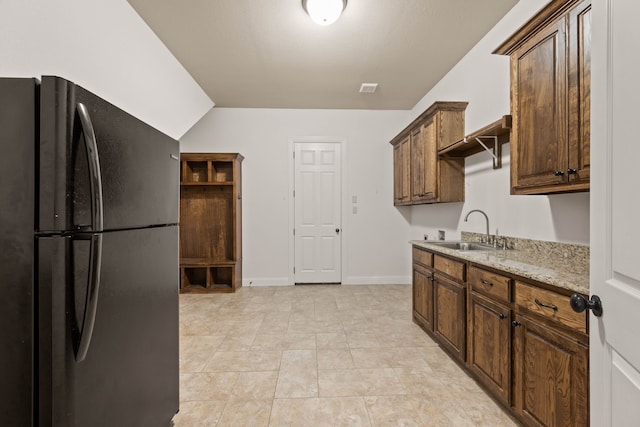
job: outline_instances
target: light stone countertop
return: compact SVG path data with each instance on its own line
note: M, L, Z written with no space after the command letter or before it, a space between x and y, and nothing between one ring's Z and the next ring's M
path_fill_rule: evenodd
M568 290L589 295L589 250L588 246L575 245L519 239L513 239L516 250L462 251L445 248L424 240L417 240L409 241L412 245L493 268ZM468 236L463 235L463 241L469 241Z

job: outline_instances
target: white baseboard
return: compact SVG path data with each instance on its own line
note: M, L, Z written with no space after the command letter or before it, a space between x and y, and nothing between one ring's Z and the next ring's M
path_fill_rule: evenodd
M355 276L346 278L342 282L343 285L387 285L392 284L411 285L411 276ZM242 285L244 287L277 286L290 286L288 277L284 277L282 278L243 278Z
M271 286L289 286L289 277L284 277L282 278L243 278L242 283L243 287L250 287Z
M347 285L377 285L400 284L407 285L411 284L411 276L354 276L346 278L342 281L342 284Z

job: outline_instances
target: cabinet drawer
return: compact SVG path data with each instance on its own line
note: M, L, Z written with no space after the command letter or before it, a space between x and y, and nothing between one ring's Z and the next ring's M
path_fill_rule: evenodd
M413 258L413 262L416 263L421 264L428 267L433 267L433 253L414 247L413 248L412 254Z
M439 271L457 280L461 281L465 281L465 263L448 258L437 255L434 255L434 268Z
M469 282L473 290L486 295L505 302L510 302L510 290L511 278L501 275L473 266L471 266L469 270Z
M560 323L583 333L587 330L586 324L587 320L586 312L581 313L577 313L572 310L570 306L570 297L556 292L543 289L517 281L516 280L515 291L515 298L516 304L556 322Z

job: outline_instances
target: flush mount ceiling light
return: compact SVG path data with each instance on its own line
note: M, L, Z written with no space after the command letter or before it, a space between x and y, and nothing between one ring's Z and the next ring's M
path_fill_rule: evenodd
M302 0L302 5L304 9L314 22L320 25L329 25L337 21L347 4L347 0Z

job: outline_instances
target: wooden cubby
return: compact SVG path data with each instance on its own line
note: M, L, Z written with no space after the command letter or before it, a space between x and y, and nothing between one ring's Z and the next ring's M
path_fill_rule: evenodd
M241 164L243 157L236 153L182 153L181 158L180 225L180 246L181 292L233 292L242 285L241 216Z

